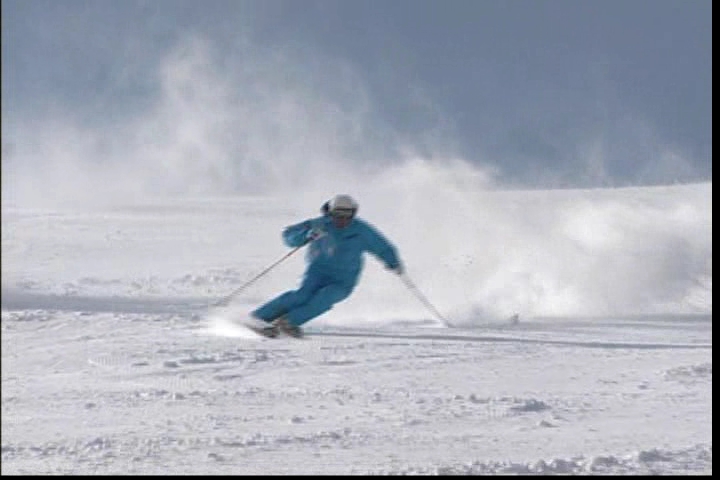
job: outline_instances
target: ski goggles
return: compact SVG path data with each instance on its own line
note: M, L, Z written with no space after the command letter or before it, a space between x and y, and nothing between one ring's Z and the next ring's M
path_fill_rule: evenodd
M332 211L331 210L330 214L333 218L344 219L349 219L353 218L355 214L355 210L351 209L336 209Z

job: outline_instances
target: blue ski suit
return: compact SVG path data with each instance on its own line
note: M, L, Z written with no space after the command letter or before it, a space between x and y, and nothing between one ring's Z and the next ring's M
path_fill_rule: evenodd
M271 300L251 313L254 317L269 322L284 315L291 324L299 326L331 309L333 305L347 298L355 288L364 264L364 253L369 252L378 258L389 269L400 269L401 265L396 248L378 231L368 223L355 217L350 224L343 228L336 227L330 216L326 215L286 227L282 235L285 244L290 247L298 247L311 242L306 255L307 266L301 286L296 290L286 292ZM320 237L310 241L311 232L322 232Z

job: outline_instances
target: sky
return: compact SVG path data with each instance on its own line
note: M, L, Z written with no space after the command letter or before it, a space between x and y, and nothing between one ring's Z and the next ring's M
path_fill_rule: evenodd
M258 338L242 326L255 306L297 285L304 269L304 248L291 256L280 240L283 226L317 215L325 198L318 194L291 204L287 194L166 198L98 206L19 206L2 203L1 386L2 474L166 474L633 474L712 474L712 184L590 189L483 191L417 162L400 185L384 177L357 187L358 213L395 243L415 291L370 255L354 295L304 326L306 338ZM415 294L419 291L449 323L445 324ZM394 197L398 208L385 208ZM426 215L408 215L420 208Z
M3 200L15 202L53 204L63 201L94 203L100 200L154 195L237 194L301 189L309 183L328 184L340 174L364 183L367 174L423 159L449 170L459 163L471 165L495 188L575 188L710 182L712 157L712 9L710 0L596 0L580 2L566 0L410 1L209 1L8 0L2 2L2 140Z

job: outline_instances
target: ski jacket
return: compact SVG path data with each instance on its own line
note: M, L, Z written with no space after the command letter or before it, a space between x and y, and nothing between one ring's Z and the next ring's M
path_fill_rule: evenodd
M308 265L308 270L327 275L340 282L355 285L364 265L364 253L368 252L383 262L386 268L393 269L400 265L399 257L396 249L381 233L368 223L358 218L354 218L351 223L344 228L336 228L328 215L308 220L286 227L283 232L283 239L288 247L299 247L309 242L309 235L311 230L322 232L321 236L310 243L306 258Z

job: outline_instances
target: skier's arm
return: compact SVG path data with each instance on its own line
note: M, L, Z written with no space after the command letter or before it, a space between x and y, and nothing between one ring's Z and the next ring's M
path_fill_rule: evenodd
M311 219L286 227L283 232L282 237L286 245L293 248L302 246L321 235L322 229L322 223L320 219Z
M402 265L396 248L378 231L369 225L366 224L366 236L367 250L383 262L388 269L396 271L398 273L402 273Z
M290 247L298 247L304 245L307 241L307 233L310 228L310 221L304 221L287 227L283 230L282 237L285 244Z

